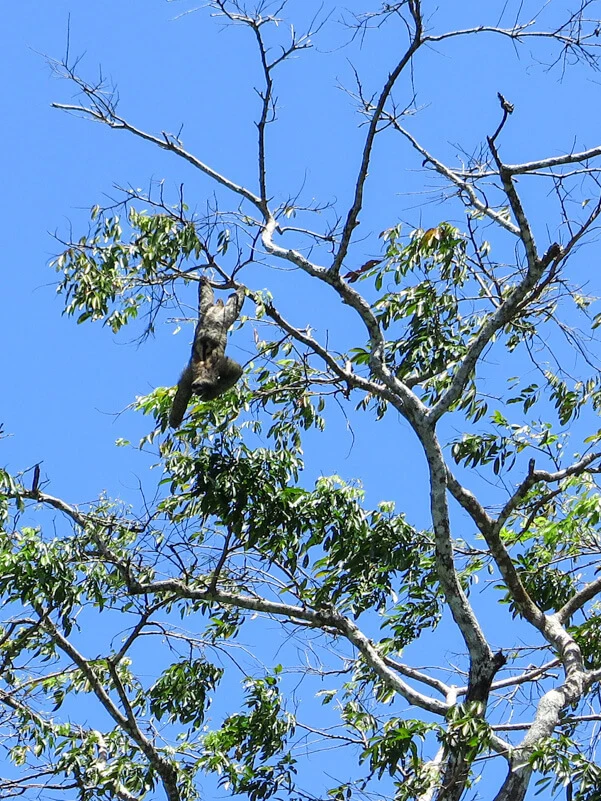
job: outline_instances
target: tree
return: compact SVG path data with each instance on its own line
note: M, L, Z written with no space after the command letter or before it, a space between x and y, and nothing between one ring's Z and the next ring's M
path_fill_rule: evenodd
M116 94L104 83L84 80L68 57L54 68L74 83L83 100L55 106L133 135L172 153L208 177L219 192L203 214L191 212L182 194L171 204L162 186L145 193L128 188L116 206L92 208L90 232L67 243L55 262L67 314L120 331L142 313L147 336L181 291L207 275L217 290L247 285L252 308L233 337L256 334L244 381L215 401L194 403L178 431L166 429L175 389L161 387L135 403L156 424L140 445L156 447L162 474L155 497L135 510L106 497L84 507L51 495L37 468L16 476L1 471L2 719L4 743L15 766L3 781L2 795L102 798L187 800L197 798L203 775L213 774L228 792L256 799L283 797L350 799L376 793L416 801L474 798L520 801L537 781L550 792L565 786L568 799L601 798L601 771L595 760L601 669L599 593L601 499L595 482L601 463L595 414L601 403L594 297L577 272L584 245L593 243L601 207L598 145L511 164L502 153L514 105L500 94L497 121L481 147L452 167L412 132L410 116L418 110L412 80L414 63L461 36L466 47L486 36L529 47L564 70L597 67L600 23L591 0L581 0L561 19L555 2L511 22L443 30L426 2L402 0L346 20L350 36L369 45L372 29L398 25L397 51L380 90L372 94L357 71L353 97L364 119L362 148L350 200L343 209L272 194L268 134L276 120L276 88L279 68L326 31L323 15L304 35L279 25L286 6L213 0L207 4L219 21L244 27L255 43L260 69L256 187L241 184L188 150L178 135L149 133L118 112ZM303 483L303 436L322 427L337 403L356 422L366 415L405 420L427 465L430 526L422 530L389 501L367 509L361 488L336 476ZM436 178L446 205L434 227L407 229L375 207L386 228L379 236L358 235L375 149L388 134L411 146L427 177ZM300 311L285 314L270 292L252 284L255 266L295 268L285 277L290 294L303 276L328 290L328 303L345 311L339 329L303 327ZM343 781L308 775L302 754L309 738L344 755ZM425 638L428 658L445 658L429 634L459 635L457 656L428 669L402 655ZM212 699L235 691L242 675L239 711L212 720L206 713ZM270 655L270 624L282 627L281 662L259 663L259 649ZM294 653L304 649L302 704L293 702ZM475 591L477 581L494 583L484 594ZM556 205L546 215L549 189Z

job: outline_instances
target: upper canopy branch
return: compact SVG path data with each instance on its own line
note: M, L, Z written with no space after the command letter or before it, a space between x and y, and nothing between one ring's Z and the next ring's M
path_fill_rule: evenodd
M559 20L552 28L535 29L549 3L541 4L540 10L529 16L525 22L517 21L507 28L501 25L481 25L436 33L425 33L423 39L424 43L439 43L452 38L484 34L491 34L522 43L528 40L536 39L551 40L559 45L563 53L582 58L590 64L596 65L599 58L597 54L601 48L598 37L598 28L599 20L586 16L588 8L592 4L591 0L583 0L574 12L568 10L564 21ZM406 5L407 0L393 3L383 3L380 10L368 12L358 16L357 28L365 29L376 19L401 13L402 8Z
M353 202L349 210L343 228L339 246L331 266L331 272L339 272L348 251L353 232L358 223L358 217L363 204L363 192L369 169L372 152L377 130L383 114L385 105L397 80L422 44L422 21L420 3L408 0L408 5L414 28L409 46L395 67L389 75L380 93L377 101L374 105L365 139L361 161L356 181Z
M529 269L535 269L538 261L538 256L534 239L531 228L522 203L513 181L511 173L506 169L500 157L494 141L494 137L489 137L488 142L491 152L496 163L503 187L516 221L519 228L520 236L524 248ZM507 120L507 111L504 111L504 120Z
M51 107L63 110L77 112L87 117L107 125L115 130L125 130L140 138L150 142L177 155L187 161L221 185L247 200L260 210L263 211L264 206L260 197L245 187L234 182L205 163L186 150L175 140L165 133L160 137L138 128L113 112L104 112L94 108L73 104L66 104L54 102Z
M295 53L311 46L311 37L315 31L311 30L297 37L295 30L291 27L291 40L287 46L282 46L280 54L273 58L269 59L269 50L263 34L263 28L269 23L277 25L281 22L275 14L263 15L259 7L255 14L247 14L235 3L235 11L229 10L227 0L212 0L210 6L219 12L214 16L222 16L234 23L240 23L247 26L252 30L257 43L264 81L263 90L256 90L261 102L261 113L257 123L258 137L258 165L260 192L263 208L268 208L267 184L266 137L267 125L276 119L276 99L274 95L274 83L272 74L275 68Z
M576 153L570 153L560 156L549 157L530 162L518 164L504 164L505 168L509 174L514 175L525 174L543 169L556 167L567 164L582 163L591 159L601 156L601 146L600 146Z
M598 60L598 56L593 54L593 51L601 49L595 29L594 21L590 19L590 33L575 35L562 32L561 28L553 30L530 30L536 23L535 18L525 23L509 28L485 25L450 31L439 34L427 34L424 38L424 42L440 42L457 37L486 33L494 34L517 41L524 41L528 39L550 39L560 44L564 49L579 50L584 54L588 50L592 51L586 54L588 59ZM564 27L568 24L572 24L573 20L569 20Z
M370 340L370 365L373 375L381 381L384 386L377 389L378 394L385 398L391 403L405 416L414 421L425 416L427 411L425 406L406 384L396 377L386 365L384 357L384 339L379 323L368 301L358 292L340 277L338 273L314 264L297 250L280 246L273 241L273 236L277 228L277 221L272 218L263 229L262 242L268 253L277 257L291 262L312 276L318 278L333 287L344 303L356 311L366 327Z
M441 175L457 187L460 195L465 195L469 205L479 212L487 216L500 226L514 235L520 236L520 229L507 216L502 210L498 210L492 207L484 200L480 199L475 184L476 175L469 180L461 174L450 168L434 156L411 134L394 118L389 117L391 123L396 130L409 140L411 144L424 158L424 164L429 163Z

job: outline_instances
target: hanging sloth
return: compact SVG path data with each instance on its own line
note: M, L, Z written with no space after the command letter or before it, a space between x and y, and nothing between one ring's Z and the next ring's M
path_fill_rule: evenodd
M226 356L227 332L239 316L245 297L246 288L242 286L230 295L225 305L221 299L215 302L213 290L207 278L202 276L199 283L199 319L195 330L190 359L179 380L169 419L170 426L175 429L181 424L190 398L194 394L204 401L213 400L231 388L239 379L243 372L242 366L234 360Z

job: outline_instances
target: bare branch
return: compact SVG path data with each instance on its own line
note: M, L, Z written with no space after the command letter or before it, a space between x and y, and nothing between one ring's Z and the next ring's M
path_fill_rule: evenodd
M179 143L165 134L161 137L151 134L133 125L123 118L111 111L102 112L96 109L78 105L57 103L51 103L52 107L72 112L76 112L87 118L102 123L115 130L125 130L138 137L172 153L183 159L227 189L247 200L264 214L265 207L261 197L243 186L237 184L185 150Z
M491 692L508 687L513 687L525 683L536 681L541 679L541 677L547 677L548 671L562 664L559 659L554 659L541 666L537 667L533 667L528 669L519 675L493 682L491 686ZM468 687L461 687L456 689L457 695L464 695L467 691Z
M538 263L538 256L534 240L531 229L522 204L512 179L512 175L505 167L500 158L493 139L489 137L488 141L494 160L497 165L504 189L520 231L520 238L524 247L529 270L535 270ZM504 112L506 118L508 112Z
M385 105L389 98L395 83L422 43L422 25L421 10L418 2L409 2L409 8L414 24L414 28L409 46L403 56L389 75L374 106L365 140L360 167L356 180L354 198L343 227L340 243L331 266L331 270L334 274L339 272L347 254L353 232L358 223L358 219L363 203L363 192L368 173L376 133L383 114Z
M464 193L470 205L479 212L487 216L503 228L517 237L520 233L519 227L512 222L503 211L498 211L492 208L478 197L476 190L472 183L476 176L471 176L470 180L466 177L462 177L459 172L452 170L436 158L428 151L403 127L394 118L388 118L395 129L405 137L424 158L424 165L431 164L434 170L451 182L460 190L460 194Z
M567 623L573 615L585 605L589 601L596 597L601 591L601 577L587 584L568 601L557 613L558 620L562 623Z
M444 695L450 704L448 696L451 691L450 686L430 675L421 671L399 662L385 655L383 658L386 664L394 669L403 675L432 687Z
M517 175L535 172L543 169L555 167L567 164L582 163L601 155L601 145L581 152L568 154L560 156L549 157L530 162L519 164L504 164L506 171L511 175Z

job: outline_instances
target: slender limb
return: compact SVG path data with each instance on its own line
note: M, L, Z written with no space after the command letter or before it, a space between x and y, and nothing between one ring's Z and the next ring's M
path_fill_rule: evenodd
M163 149L167 150L187 161L219 184L247 200L259 210L263 212L263 204L260 197L245 187L234 182L187 151L177 142L171 139L165 134L161 137L149 133L133 125L109 108L102 110L73 104L51 103L52 107L63 110L78 113L85 117L101 122L116 130L124 130Z
M447 166L431 154L405 129L393 118L389 118L395 129L405 137L424 158L424 163L429 163L441 175L454 184L467 199L471 206L494 221L501 227L516 236L520 233L519 228L500 211L496 210L480 199L472 182Z
M389 370L384 359L384 339L378 322L370 305L365 298L348 284L336 273L314 264L298 251L277 245L272 239L277 228L277 221L272 218L262 231L262 241L266 250L276 257L289 261L312 276L318 278L333 287L343 302L355 310L363 322L370 338L370 367L372 374L384 384L384 388L379 388L378 394L385 398L402 414L410 420L423 419L427 408L410 389Z
M103 527L108 530L114 529L117 525L123 530L138 533L144 532L147 524L122 519L115 516L101 516L82 512L75 507L56 497L40 491L33 492L24 488L20 488L15 491L7 491L7 497L14 498L23 498L47 505L61 512L70 518L75 524L84 529L90 525Z
M556 156L518 164L506 164L505 168L510 175L517 175L530 173L567 164L581 163L597 157L601 155L601 145L596 147L576 153L567 154L560 156Z
M513 687L517 685L530 682L535 681L547 675L550 670L562 664L559 659L553 659L541 666L530 669L525 671L519 675L493 682L491 686L491 691L495 691L507 687ZM462 687L456 689L457 695L464 695L467 691L467 687Z
M500 175L504 190L519 228L520 236L525 252L529 271L535 271L539 262L537 251L531 228L515 186L511 172L505 166L501 160L493 138L489 136L488 143ZM504 113L506 118L507 112Z
M483 324L456 371L448 388L437 403L430 411L428 416L432 422L437 421L459 398L469 377L472 373L480 356L485 348L500 329L513 319L517 309L529 293L536 285L550 264L556 265L563 256L563 252L557 244L552 244L543 258L529 264L528 268L524 277L509 293L504 302L488 317L487 321Z
M397 80L423 42L422 20L419 0L408 0L409 12L412 18L414 26L410 44L403 56L389 75L373 109L366 136L359 170L356 181L353 202L349 210L343 228L339 245L331 266L332 273L338 273L348 252L353 232L358 223L359 214L362 208L364 188L369 169L372 152L378 126L381 120L385 105Z
M571 598L566 603L557 613L557 619L562 623L567 623L573 615L585 605L589 601L596 597L601 591L601 578L598 578L587 584Z
M211 602L285 618L293 622L303 622L316 627L325 627L342 635L360 651L369 665L388 686L401 695L410 703L444 717L449 706L441 701L418 692L400 678L396 671L389 666L374 644L353 621L330 609L314 610L305 607L270 601L260 597L225 591L211 587L211 576L206 586L190 587L178 578L147 582L138 580L130 563L123 560L97 532L98 521L95 516L85 515L65 502L39 492L33 500L47 504L63 512L81 527L86 528L87 524L93 523L91 534L101 555L120 572L129 592L133 595L155 595ZM93 669L89 664L58 631L52 622L48 621L46 626L57 643L73 660L91 680ZM121 715L103 689L99 698L115 720ZM23 491L20 497L32 498L30 491ZM110 527L109 522L98 519Z
M448 700L448 696L451 690L450 686L443 682L421 671L399 662L389 657L385 656L383 658L386 664L394 669L398 672L407 677L426 684L438 690Z

